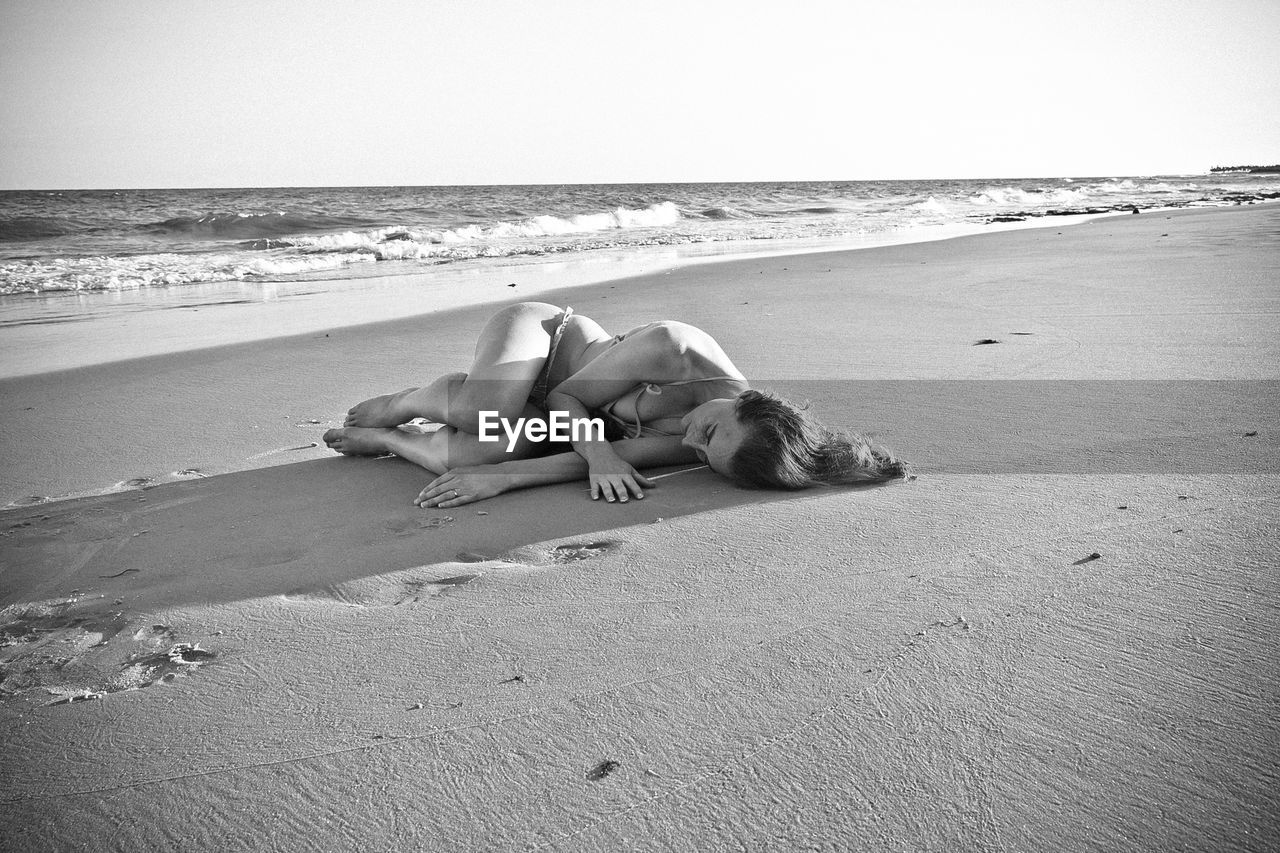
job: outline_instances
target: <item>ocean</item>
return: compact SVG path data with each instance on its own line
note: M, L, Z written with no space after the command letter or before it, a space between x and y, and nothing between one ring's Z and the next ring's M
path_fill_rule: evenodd
M759 251L805 241L828 244L898 242L929 233L967 233L1059 216L1245 203L1280 198L1280 175L1226 173L1176 176L1005 180L954 180L518 186L36 191L0 191L0 312L29 295L130 291L216 282L260 283L407 275L452 264L481 265L552 256L586 257L593 251L719 243L727 250Z

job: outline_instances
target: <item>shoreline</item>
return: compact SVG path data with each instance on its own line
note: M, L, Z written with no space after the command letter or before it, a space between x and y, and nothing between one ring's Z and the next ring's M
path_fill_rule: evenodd
M1038 218L1017 222L925 226L853 237L710 242L610 250L602 249L566 256L508 258L499 263L458 262L418 272L348 277L331 276L282 280L243 280L117 291L50 291L46 293L0 296L0 311L6 326L0 337L0 380L132 359L324 331L507 301L514 283L525 301L540 301L543 294L667 272L680 267L919 244L1048 227L1066 227L1126 213L1110 212ZM173 311L180 312L183 323L174 323Z

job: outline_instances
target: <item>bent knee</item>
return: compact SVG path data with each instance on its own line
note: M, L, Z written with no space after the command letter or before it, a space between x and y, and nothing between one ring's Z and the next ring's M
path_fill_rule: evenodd
M539 322L561 314L563 309L552 304L540 302L520 302L505 307L496 312L489 320L489 324L501 324L505 325L520 321L530 321Z

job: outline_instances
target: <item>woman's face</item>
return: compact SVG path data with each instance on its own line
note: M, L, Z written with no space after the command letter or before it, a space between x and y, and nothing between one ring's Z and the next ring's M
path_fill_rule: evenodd
M699 406L682 418L682 426L685 432L682 444L695 450L700 458L716 472L727 476L729 472L729 462L747 437L747 428L738 421L735 410L736 398L722 398L709 401Z

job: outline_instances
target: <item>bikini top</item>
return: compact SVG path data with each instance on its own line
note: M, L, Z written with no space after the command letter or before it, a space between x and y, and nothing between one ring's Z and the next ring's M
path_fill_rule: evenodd
M606 418L619 429L616 434L623 438L634 438L654 436L674 436L684 434L680 432L668 432L652 427L644 426L639 417L639 409L640 401L646 393L661 395L663 387L674 387L705 382L726 380L735 381L744 381L737 377L724 375L676 381L665 383L642 383L635 397L635 407L637 414L634 423L630 423L613 412L613 408L622 398L613 401L597 409L598 413Z

